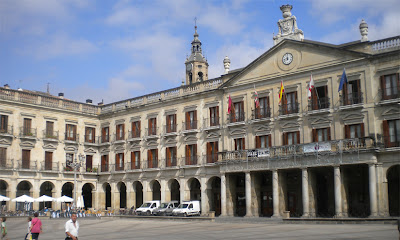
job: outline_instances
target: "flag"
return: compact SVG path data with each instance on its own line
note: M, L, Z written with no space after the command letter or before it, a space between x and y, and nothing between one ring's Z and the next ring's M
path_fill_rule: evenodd
M257 91L256 90L254 91L255 97L255 107L258 108L260 107L260 104Z
M343 73L341 77L338 91L339 93L343 88L344 84L348 82L347 77L345 71L345 69L343 69Z
M228 105L228 114L231 113L232 107L232 100L229 94Z
M310 80L308 87L308 98L311 99L312 94L312 90L315 86L314 85L314 81L312 75L311 73Z
M284 93L284 90L283 81L281 81L281 86L279 94L279 103L281 103L282 97Z

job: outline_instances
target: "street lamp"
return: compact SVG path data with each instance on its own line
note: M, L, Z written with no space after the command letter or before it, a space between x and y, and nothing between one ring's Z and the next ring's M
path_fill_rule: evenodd
M83 154L79 154L77 160L77 155L75 154L74 153L75 157L72 162L72 157L71 155L67 155L67 165L73 168L74 170L74 209L76 209L76 200L77 202L76 195L76 184L77 186L76 179L76 175L77 171L83 164L85 157ZM78 160L79 158L79 162Z

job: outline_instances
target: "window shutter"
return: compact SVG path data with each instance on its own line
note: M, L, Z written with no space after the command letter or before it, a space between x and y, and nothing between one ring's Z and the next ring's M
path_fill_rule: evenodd
M260 137L261 136L256 136L256 140L255 138L256 142L256 148L261 148Z
M245 142L245 138L243 138L241 139L242 145L242 150L245 150L246 149Z
M86 158L86 169L90 168L91 169L92 169L93 163L92 158L94 157L91 155L87 155Z
M121 125L122 129L122 136L121 136L123 140L125 136L125 124L123 124Z
M197 144L194 144L193 147L193 155L195 159L197 155Z
M211 150L212 146L211 148L211 143L209 142L207 142L206 150L207 152L207 156L210 156L212 151Z
M152 152L149 148L148 153L148 167L151 168L152 168Z
M216 124L219 125L219 106L216 106L216 119L214 123L218 123Z
M92 141L95 142L96 142L95 138L96 134L96 130L94 127L92 130Z
M283 133L282 138L282 145L287 145L288 144L287 141L288 141L287 137L287 133Z
M296 132L297 136L297 144L300 144L300 131L298 131Z
M385 76L383 75L381 76L380 77L381 86L382 94L382 98L383 100L387 99L386 92L387 89L385 87Z
M234 150L238 150L237 147L237 143L238 139L234 139Z
M171 125L170 121L171 115L167 115L166 120L167 125L166 123L166 129L167 133L171 132Z
M195 110L194 113L194 121L197 121L197 110Z
M349 125L345 125L345 131L344 129L345 133L345 139L351 138L350 137L350 126Z
M361 123L360 126L360 132L361 136L358 136L361 138L365 137L364 123Z
M327 138L329 142L331 139L331 129L329 126L327 129L327 136L328 134Z
M313 110L319 109L318 108L318 103L317 90L315 86L312 90L311 108Z
M389 121L385 120L383 122L383 134L385 147L391 147L389 132L389 129L388 122Z
M396 73L397 85L397 89L399 93L400 87L400 74L398 73Z
M313 142L317 142L318 141L317 136L317 129L312 129L312 140Z

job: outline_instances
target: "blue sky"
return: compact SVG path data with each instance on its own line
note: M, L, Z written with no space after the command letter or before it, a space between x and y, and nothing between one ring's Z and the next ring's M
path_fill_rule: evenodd
M19 87L30 90L46 91L47 83L50 83L50 91L54 96L63 91L66 98L82 101L90 97L96 104L102 100L106 103L134 97L179 86L185 75L185 58L189 53L194 31L194 18L197 17L198 33L203 45L203 52L209 63L209 78L218 77L223 73L223 58L228 55L231 60L231 69L242 68L273 46L272 35L278 31L277 22L282 16L279 6L289 3L293 5L292 13L296 16L299 28L303 31L306 39L337 44L361 39L358 27L362 18L369 24L369 39L373 40L400 35L400 5L397 0L326 0L292 1L252 0L212 1L166 0L109 1L81 0L0 0L0 85L8 84L14 89Z

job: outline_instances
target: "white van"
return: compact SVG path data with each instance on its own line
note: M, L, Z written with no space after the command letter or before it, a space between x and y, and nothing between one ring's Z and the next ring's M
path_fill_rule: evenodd
M140 206L140 207L135 210L135 213L138 215L151 215L153 211L154 210L160 206L160 201L156 200L158 201L147 201Z
M161 203L160 207L156 209L153 211L153 215L160 216L170 216L172 214L173 208L174 210L177 206L178 208L179 202L177 201L173 201L169 202Z
M200 207L200 201L196 200L197 201L183 201L177 208L172 211L172 215L177 216L185 216L183 217L189 216L200 215L201 210Z

